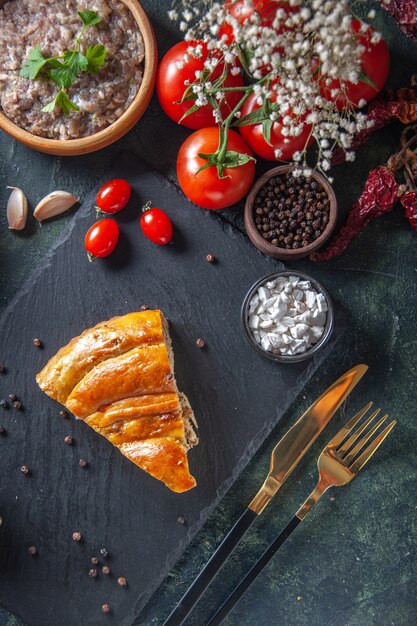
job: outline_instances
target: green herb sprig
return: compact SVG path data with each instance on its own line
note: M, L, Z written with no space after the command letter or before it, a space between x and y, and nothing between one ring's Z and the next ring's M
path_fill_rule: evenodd
M73 85L82 72L97 74L104 65L107 57L107 50L102 44L87 47L84 55L81 51L81 41L86 29L101 22L101 18L95 11L80 11L78 14L83 24L81 31L74 39L74 49L65 51L63 57L56 57L44 58L39 46L32 49L20 72L21 77L33 80L48 78L60 87L55 99L42 108L42 112L53 112L56 107L60 107L64 115L72 110L76 111L80 109L69 97L66 90Z

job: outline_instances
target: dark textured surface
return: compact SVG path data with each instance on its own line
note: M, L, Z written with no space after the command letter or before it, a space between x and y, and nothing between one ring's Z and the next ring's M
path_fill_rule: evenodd
M329 345L309 361L288 367L261 357L248 345L240 328L239 306L252 283L260 276L269 274L277 264L257 253L245 236L222 223L214 214L191 206L171 183L142 164L129 152L117 157L117 166L106 174L107 178L127 177L134 191L130 204L118 218L121 231L118 248L108 260L88 263L82 237L94 219L94 191L73 218L69 232L65 232L4 313L0 326L2 358L8 369L2 378L2 394L6 396L11 387L25 407L20 413L11 408L12 421L3 445L0 461L3 526L3 566L0 570L0 601L35 626L70 626L75 623L96 624L100 597L104 592L118 623L131 624L209 513L333 347L345 327L337 324ZM171 324L177 380L191 402L199 423L200 446L188 454L198 486L186 494L176 495L138 469L83 423L58 417L60 406L36 388L35 375L58 349L86 328L117 315L139 310L142 304L163 310ZM176 244L161 248L144 239L138 230L138 212L149 197L156 206L172 206ZM129 592L107 581L88 580L89 558L104 543L110 551L114 577L123 574L129 581ZM26 552L31 543L38 547L39 557L32 559ZM82 545L71 540L75 529L82 531ZM205 261L208 249L219 259L214 265ZM197 336L206 340L205 349L195 348ZM31 470L30 476L21 475L19 468L25 463ZM76 442L68 447L63 441L69 432ZM85 471L77 465L80 457L89 460ZM32 344L34 336L42 339L41 350ZM27 594L21 595L21 580L26 580ZM178 524L178 516L184 516L187 525ZM245 259L244 263L234 266L235 259Z
M345 408L309 453L307 458L249 534L236 555L188 622L200 626L227 595L231 583L242 575L276 533L283 528L315 482L315 460L322 444L335 432L344 418L371 398L400 420L391 438L359 478L349 486L325 497L323 502L265 570L227 621L227 626L276 626L415 626L417 609L415 582L417 574L416 535L417 526L416 475L416 383L417 371L415 323L416 299L416 236L398 209L369 226L340 259L318 266L306 260L297 263L296 268L314 274L347 309L354 323L333 352L203 528L136 623L148 626L160 624L258 488L267 470L271 448L292 421L338 373L360 360L370 364L370 371ZM84 194L99 180L119 150L130 148L173 181L176 151L188 132L163 118L155 98L143 119L129 135L108 150L81 158L61 159L33 153L1 134L0 141L0 203L4 207L7 196L5 184L19 185L26 190L32 205L53 188L62 188ZM58 234L69 226L72 216L65 216L21 235L7 232L4 209L0 215L0 287L3 306L17 292L33 267L39 263ZM343 216L361 191L368 169L384 161L398 146L401 126L395 125L377 133L370 143L359 152L355 163L334 169L335 189ZM405 38L381 9L375 21L388 41L393 56L389 86L406 86L417 65L417 46ZM144 0L155 27L161 53L179 37L165 17L168 1ZM221 217L242 229L240 210L224 211ZM0 623L9 626L21 623L2 611ZM365 16L372 3L356 3L356 10ZM13 422L9 413L1 416L6 428ZM22 596L27 587L22 580ZM239 258L229 271L242 262ZM258 164L259 173L266 164Z

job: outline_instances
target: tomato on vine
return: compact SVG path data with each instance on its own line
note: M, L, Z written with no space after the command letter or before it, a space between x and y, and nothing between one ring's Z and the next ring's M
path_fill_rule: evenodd
M255 0L251 3L248 3L247 0L229 0L224 4L225 8L229 14L239 25L243 25L247 20L251 19L253 15L257 15L258 19L264 26L271 27L275 18L278 8L284 8L286 12L292 12L298 9L289 6L289 3L285 0ZM233 25L226 21L220 26L219 33L219 39L223 37L225 42L230 45L235 41Z
M104 258L111 254L114 250L117 244L119 237L119 227L116 221L110 218L105 218L93 224L87 232L85 236L84 244L90 261L94 260L96 258Z
M243 26L247 21L255 19L255 22L260 23L264 28L274 29L277 34L281 34L286 30L291 30L291 26L288 25L287 18L300 10L300 6L293 6L286 0L253 0L251 4L244 0L228 0L224 6L228 13L239 26ZM227 45L232 45L235 41L235 33L233 24L226 21L220 26L218 37L223 39ZM248 74L250 74L250 58L247 58L244 47L240 47L240 59ZM267 63L258 68L263 76L267 75L271 70L271 66ZM281 10L281 15L278 21L276 19L278 10ZM281 49L277 48L276 53L282 53Z
M252 92L243 105L241 111L241 118L235 123L239 128L241 134L255 154L267 160L290 160L295 152L303 152L313 141L311 134L312 126L304 122L302 132L297 136L285 136L282 131L284 127L276 100L276 95L269 100L265 100L263 105L258 103L258 96ZM271 114L277 114L277 121L271 121Z
M366 49L361 56L361 74L358 82L354 83L347 81L333 80L329 81L325 78L320 76L320 64L318 59L313 60L313 71L320 83L320 89L322 96L328 100L335 101L339 110L349 108L357 108L362 105L362 101L368 102L377 96L384 86L389 73L390 63L389 49L384 39L373 29L368 24L366 30L363 30L364 21L352 19L352 30L358 43Z
M147 202L142 209L143 213L140 219L140 226L145 236L154 243L160 245L167 245L172 241L173 233L173 225L168 215L161 208L152 207L150 202Z
M125 179L114 179L107 182L101 186L96 196L96 206L99 212L109 214L113 214L122 210L127 204L131 196L131 186Z
M244 140L239 134L232 130L225 132L216 127L208 127L200 130L192 134L181 146L177 160L177 177L182 190L189 199L196 204L206 209L217 210L225 208L239 201L247 194L253 183L255 172L255 162L251 151Z
M209 52L205 43L201 41L182 41L172 47L165 55L160 63L157 76L156 88L159 101L165 113L174 121L192 129L198 129L216 124L213 112L213 107L210 103L199 107L195 106L196 95L192 90L192 84L197 80L196 73L209 72L204 69L204 64L209 56ZM218 81L220 86L226 88L235 88L242 87L244 83L241 71L232 75L231 68L220 61L207 77L213 85ZM220 107L221 116L225 118L238 103L242 95L240 90L225 92ZM201 57L188 52L190 47L194 48L201 45ZM184 55L188 54L188 60L184 62Z

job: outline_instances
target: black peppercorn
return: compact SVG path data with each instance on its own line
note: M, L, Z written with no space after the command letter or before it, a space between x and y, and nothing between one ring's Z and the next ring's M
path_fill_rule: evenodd
M4 399L3 399L1 400L0 401L0 406L5 409L9 408L8 402Z
M205 347L205 343L204 339L200 338L198 338L195 343L196 347L201 349Z
M15 402L17 400L17 396L14 394L9 394L9 399L11 402Z
M6 431L4 427L0 425L0 435L5 435L6 433Z
M38 348L41 348L43 346L42 341L38 338L34 338L33 341L33 345Z
M94 556L90 558L92 559L91 560L92 564L97 565L99 561L98 557Z
M82 468L86 468L88 464L88 462L84 459L80 459L79 462L79 466Z
M89 571L89 576L92 577L97 577L98 573L98 570L95 568L91 568Z
M82 538L82 536L80 532L78 531L76 531L72 533L72 539L77 542L80 542Z
M216 260L215 256L211 254L208 254L206 257L206 261L209 263L214 263Z
M64 442L68 445L72 445L74 441L73 437L70 435L65 437Z
M150 308L146 305L142 305L140 309L140 311L145 311L149 309Z
M102 568L102 573L106 575L109 575L110 573L110 568L106 565L105 564Z
M30 471L29 467L27 465L23 465L22 467L21 465L20 471L25 475L29 475Z
M275 246L290 249L296 249L310 244L321 235L329 221L330 202L326 192L319 182L313 179L308 179L302 176L296 177L288 174L276 180L272 178L263 186L254 199L254 218L256 227L263 239Z
M0 364L0 373L2 374L6 372L6 370L5 366L1 363Z
M36 546L33 545L28 548L28 553L32 556L36 556L38 553Z
M19 400L15 400L13 403L13 407L17 410L21 410L22 408L22 404Z
M119 577L118 577L117 581L120 586L125 587L127 586L127 582L125 577L121 576Z
M182 525L185 525L186 522L184 517L182 516L180 516L177 518L177 522Z
M60 410L59 413L60 416L66 418L68 417L68 412L65 410Z
M111 610L111 608L109 604L108 603L104 603L101 608L102 612L106 614L109 614Z

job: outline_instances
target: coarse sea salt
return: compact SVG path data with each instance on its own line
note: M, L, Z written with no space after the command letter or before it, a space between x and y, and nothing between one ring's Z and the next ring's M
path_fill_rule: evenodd
M291 275L270 280L259 287L249 302L248 317L248 325L256 342L266 351L281 355L290 356L304 353L317 343L323 335L327 319L327 313L328 309L326 297L315 289L308 280L302 280L298 277Z

